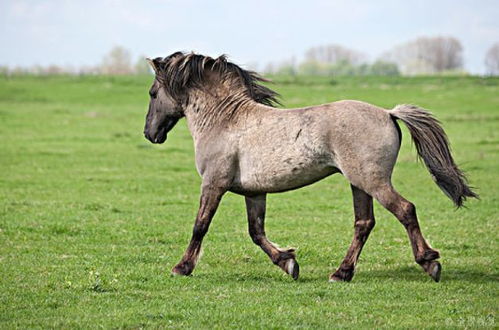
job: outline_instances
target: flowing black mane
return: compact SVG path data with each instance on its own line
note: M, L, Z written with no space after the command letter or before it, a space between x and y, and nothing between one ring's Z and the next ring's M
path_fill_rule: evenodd
M260 82L268 82L268 80L262 77L255 72L243 69L237 65L228 61L225 54L215 59L210 57L192 53L186 54L182 52L176 52L164 58L158 57L153 60L156 76L173 98L180 98L188 88L203 88L205 81L206 73L210 71L219 73L222 81L236 77L240 80L247 93L250 98L259 103L271 106L274 106L279 103L277 99L278 95L276 92L260 84Z

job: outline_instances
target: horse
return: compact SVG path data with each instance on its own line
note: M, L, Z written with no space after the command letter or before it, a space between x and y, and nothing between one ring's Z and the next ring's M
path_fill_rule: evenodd
M417 218L415 205L400 195L392 186L391 176L401 144L401 133L397 120L402 121L407 126L418 153L436 184L459 208L468 197L479 198L469 185L465 176L455 163L450 151L448 139L438 120L429 111L413 105L398 105L390 111L361 101L345 100L320 105L291 109L277 108L279 94L262 84L268 81L255 72L246 70L231 62L223 55L216 58L193 53L176 52L164 58L147 59L155 74L155 79L149 91L150 99L144 132L145 137L154 144L164 143L168 133L181 118L185 117L194 142L196 168L202 179L200 203L190 242L181 260L172 270L173 275L191 275L198 261L202 242L223 195L229 191L245 197L249 236L269 257L273 263L296 280L299 276L299 267L294 249L281 248L267 239L264 226L267 194L283 192L303 187L336 173L341 173L350 183L353 197L354 219L354 231L353 240L341 264L329 277L330 281L351 281L362 249L375 225L373 198L394 215L405 228L411 244L415 260L434 281L439 282L441 274L440 254L423 237Z

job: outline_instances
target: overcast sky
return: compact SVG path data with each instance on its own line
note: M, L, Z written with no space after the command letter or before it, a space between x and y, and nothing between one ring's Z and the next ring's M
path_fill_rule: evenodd
M265 63L289 59L294 55L298 60L308 47L335 43L367 53L372 60L394 46L420 36L454 36L460 40L464 48L465 69L473 73L484 73L484 55L492 44L499 41L499 0L434 0L426 1L354 0L248 1L224 0L201 1L187 0L87 0L83 1L55 0L0 0L0 65L21 66L58 64L79 66L99 64L106 53L117 44L130 50L135 62L140 55L165 56L177 50L194 51L208 55L228 54L234 62L245 65L258 63L262 69Z

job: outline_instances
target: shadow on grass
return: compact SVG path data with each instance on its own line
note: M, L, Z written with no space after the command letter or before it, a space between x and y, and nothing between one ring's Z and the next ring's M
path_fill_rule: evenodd
M364 282L374 278L379 279L388 279L391 281L431 281L430 277L425 274L419 266L415 265L414 267L403 267L395 269L391 268L384 270L364 271L356 278ZM441 278L441 282L463 282L484 283L499 282L499 274L491 270L488 272L474 270L473 267L465 268L446 268L444 263Z
M282 274L270 274L263 271L261 274L236 272L229 272L220 277L219 274L203 274L195 275L195 277L203 280L217 276L217 280L230 282L265 283L308 283L327 282L329 274L303 273L297 281L292 280L288 275ZM394 268L390 267L384 270L370 270L372 271L360 270L354 277L352 282L366 283L375 280L388 280L392 282L433 282L429 276L418 266L414 264L414 267L406 267ZM482 271L472 270L473 267L465 268L446 268L443 264L444 268L442 272L441 282L459 282L490 283L499 282L499 274L492 270L488 271Z

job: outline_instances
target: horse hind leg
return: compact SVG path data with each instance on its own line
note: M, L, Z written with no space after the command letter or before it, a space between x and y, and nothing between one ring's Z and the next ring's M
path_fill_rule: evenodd
M334 273L330 275L330 282L339 281L350 281L354 274L355 267L363 247L371 231L375 225L375 221L373 209L373 201L372 197L360 189L352 185L351 186L353 199L355 219L354 228L354 235L353 240L343 261L338 269Z
M412 248L415 260L433 280L437 282L440 280L441 268L440 263L436 259L440 258L439 252L431 248L429 244L423 236L419 225L414 204L405 199L397 192L393 188L389 183L374 191L373 195L381 204L395 216L406 229Z
M248 197L245 198L247 211L249 233L254 243L257 245L269 256L273 263L277 265L294 279L298 279L299 273L299 266L296 260L294 249L280 249L267 239L264 228L265 213L266 207L266 195L258 195L260 196Z

